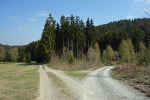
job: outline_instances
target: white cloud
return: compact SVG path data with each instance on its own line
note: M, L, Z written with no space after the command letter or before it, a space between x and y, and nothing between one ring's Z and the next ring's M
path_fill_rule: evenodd
M146 8L145 7L144 12L150 12L150 8Z
M29 30L31 29L20 27L18 27L18 29L23 30Z
M18 17L13 16L9 16L9 18L13 19L17 19Z
M37 15L42 16L48 16L48 13L41 13L35 12Z
M150 0L134 0L134 4L136 2L145 2L146 4L150 4Z
M37 19L31 18L27 20L31 21L37 21Z
M150 4L150 0L146 0L146 2L145 0L146 4Z
M35 12L36 15L43 16L48 16L48 14L49 16L48 11L44 10L40 10L39 12Z
M134 18L133 17L132 15L129 15L125 18L130 19Z
M49 12L45 10L44 10L40 10L40 12Z
M146 1L144 0L134 0L134 2L142 1Z
M69 17L72 15L68 14L65 16Z

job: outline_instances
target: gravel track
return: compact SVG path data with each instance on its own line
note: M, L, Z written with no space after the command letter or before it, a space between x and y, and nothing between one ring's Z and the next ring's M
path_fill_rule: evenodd
M66 75L65 73L61 71L55 70L49 68L45 65L44 64L45 68L46 73L47 72L51 72L58 76L61 80L62 79L65 84L72 90L74 94L72 99L81 100L149 100L148 98L144 96L140 93L139 92L129 88L130 87L127 87L117 81L113 79L109 76L109 71L116 66L109 66L98 69L89 73L84 79L80 80L76 78ZM58 100L62 100L64 99L60 99ZM51 92L51 91L52 90L48 91Z
M51 84L51 81L48 77L45 71L43 70L41 64L39 68L40 78L40 87L39 92L40 96L36 99L39 100L60 100L60 98L57 91L56 90Z

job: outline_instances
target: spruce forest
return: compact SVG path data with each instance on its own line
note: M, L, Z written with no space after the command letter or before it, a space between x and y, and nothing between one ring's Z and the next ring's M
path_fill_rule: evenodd
M92 18L87 18L87 21L85 22L78 16L70 15L72 16L67 17L63 15L61 16L60 21L61 22L57 22L50 13L49 16L45 22L44 29L40 31L42 31L41 39L37 41L32 42L27 45L19 46L12 46L4 45L0 44L0 61L3 62L28 62L35 61L38 63L42 63L40 62L46 63L50 62L53 58L53 57L57 57L62 60L72 63L79 60L86 61L98 60L100 62L109 62L113 61L126 62L130 62L134 61L143 62L147 65L149 64L150 60L150 19L148 18L141 18L130 20L124 20L114 21L106 24L95 26L94 27L94 22Z

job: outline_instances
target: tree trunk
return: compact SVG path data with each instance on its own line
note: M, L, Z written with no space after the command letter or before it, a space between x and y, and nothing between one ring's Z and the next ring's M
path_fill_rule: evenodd
M89 48L89 39L88 41L88 50Z
M71 42L72 47L72 51L74 51L73 48L73 39Z
M82 49L82 62L83 60L83 47Z
M69 57L69 36L68 38L68 45L67 54L68 59Z
M78 37L77 39L77 61L78 59Z

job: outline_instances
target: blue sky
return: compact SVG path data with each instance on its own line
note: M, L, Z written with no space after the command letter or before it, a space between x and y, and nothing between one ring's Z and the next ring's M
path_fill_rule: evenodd
M150 0L0 0L0 42L1 44L14 45L25 45L33 41L38 41L41 37L42 31L44 27L45 22L50 12L54 18L57 22L59 22L62 15L69 16L71 13L75 16L80 16L81 20L82 18L85 23L88 17L93 19L94 21L94 25L96 25L107 24L108 22L121 20L122 19L128 19L141 18L145 16L144 11L149 11Z

